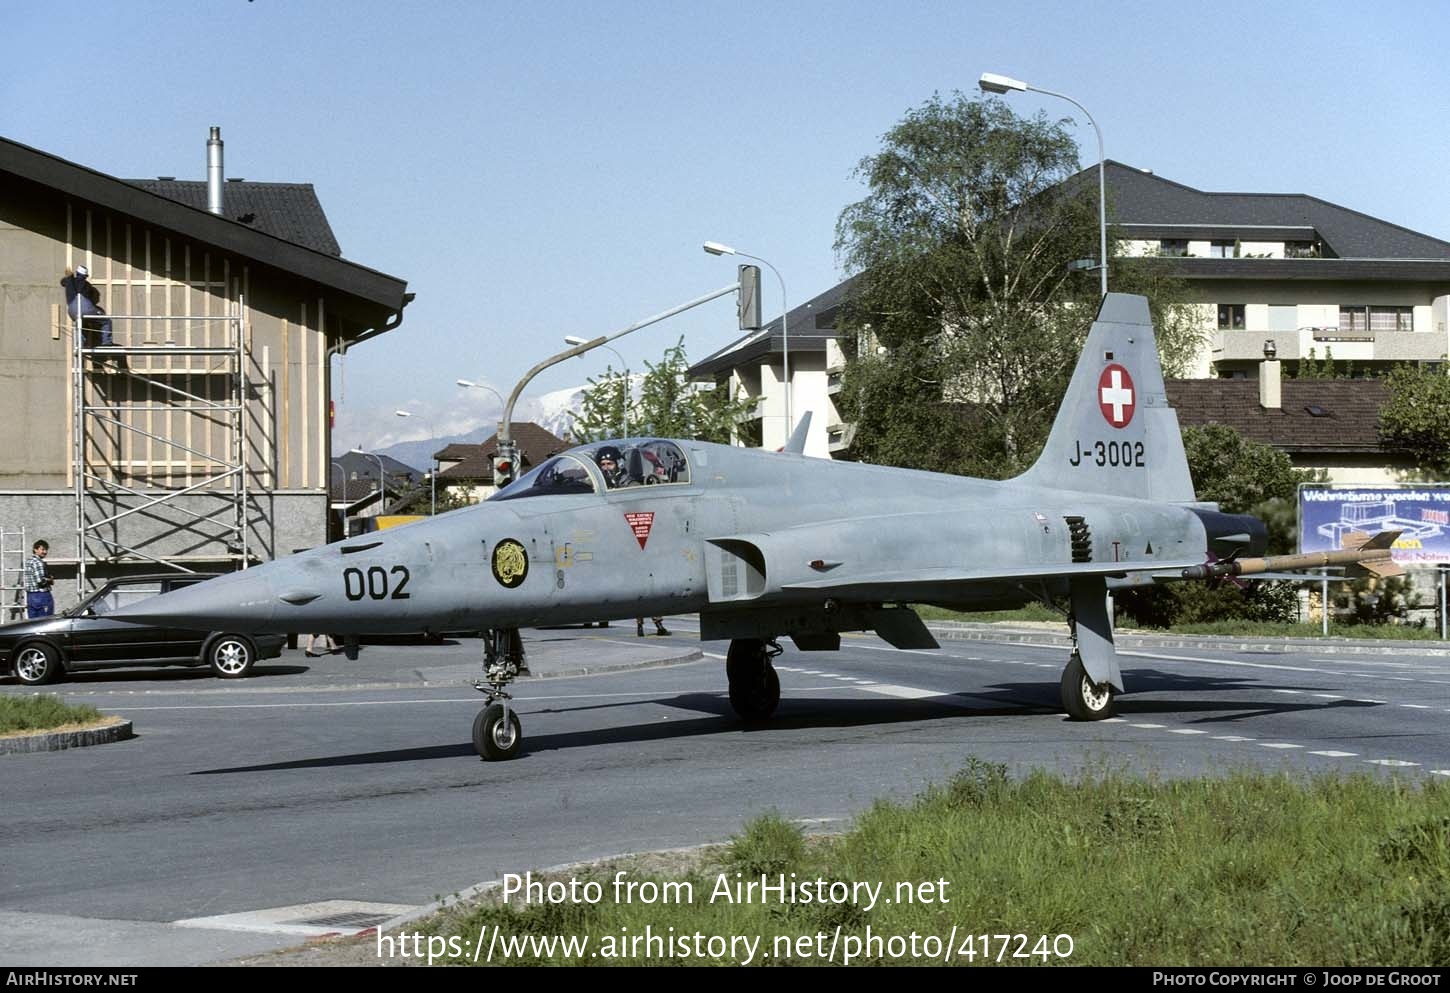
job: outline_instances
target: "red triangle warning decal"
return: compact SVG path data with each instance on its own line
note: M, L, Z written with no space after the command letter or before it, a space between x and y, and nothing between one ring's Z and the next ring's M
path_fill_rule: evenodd
M626 512L625 517L642 549L644 548L650 533L655 512Z

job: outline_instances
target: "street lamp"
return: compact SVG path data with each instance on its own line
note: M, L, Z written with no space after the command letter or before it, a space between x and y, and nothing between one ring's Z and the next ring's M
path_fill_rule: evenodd
M430 468L430 485L431 501L430 516L436 516L436 487L437 461L430 455L430 460L433 464ZM436 426L431 419L427 419L430 433L430 441L435 445L437 440ZM406 418L418 416L411 412L399 409L394 411L395 416Z
M379 473L380 511L382 504L386 502L386 493L385 478L382 460L377 454L369 452L359 447L356 447L350 450L350 453L371 457L378 463Z
M703 250L709 254L738 256L752 259L768 266L777 277L782 291L782 332L783 354L783 373L786 391L786 435L788 436L794 428L792 397L793 385L791 379L789 362L788 327L786 288L783 278L774 265L764 259L717 242L707 241L702 246Z
M993 73L983 73L979 80L979 87L983 92L1004 95L1014 91L1030 91L1064 99L1082 111L1094 129L1097 139L1099 155L1100 284L1102 296L1106 296L1108 289L1108 260L1106 244L1105 199L1105 159L1101 132L1091 115L1080 103L1065 94L1039 88L1009 77Z
M494 394L500 401L501 405L505 402L503 397L498 391L491 387L484 384L465 379L458 379L455 384L460 387L474 389L485 390Z
M624 372L624 390L622 404L622 417L621 438L628 437L628 408L630 400L630 388L629 371L627 365L618 351L610 345L600 345L615 354ZM564 341L571 346L587 345L588 339L579 336L565 336Z

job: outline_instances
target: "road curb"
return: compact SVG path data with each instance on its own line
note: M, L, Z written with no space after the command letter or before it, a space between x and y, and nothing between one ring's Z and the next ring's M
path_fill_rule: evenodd
M127 739L133 736L133 726L130 720L118 720L102 727L64 731L40 732L12 737L0 738L0 754L13 754L56 751L104 744Z
M1267 651L1282 652L1289 651L1345 655L1387 655L1410 654L1433 657L1450 657L1450 647L1436 647L1417 641L1328 640L1324 641L1265 638L1246 640L1225 639L1206 636L1159 636L1122 633L1114 637L1118 648L1180 648L1243 652ZM996 630L990 625L970 625L966 623L939 623L928 623L929 630L941 640L987 641L1067 648L1071 643L1069 636L1048 631L1027 631L1019 629Z

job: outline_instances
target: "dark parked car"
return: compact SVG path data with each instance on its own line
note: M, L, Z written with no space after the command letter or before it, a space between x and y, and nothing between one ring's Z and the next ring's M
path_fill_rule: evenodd
M139 600L212 578L206 575L172 574L114 579L72 608L55 616L0 625L0 673L10 669L23 684L36 685L50 683L70 671L137 665L209 665L220 678L239 678L248 674L256 660L279 657L285 637L281 635L246 635L223 632L205 632L130 623L108 619L106 613Z

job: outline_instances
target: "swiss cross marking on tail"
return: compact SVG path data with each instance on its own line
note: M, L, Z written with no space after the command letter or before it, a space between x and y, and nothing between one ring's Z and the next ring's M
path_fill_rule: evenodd
M1101 374L1098 386L1099 404L1104 417L1113 428L1124 428L1132 419L1136 405L1136 393L1131 377L1126 368L1115 363L1107 366Z
M626 519L639 543L640 547L644 549L652 527L654 512L630 512L625 514Z

